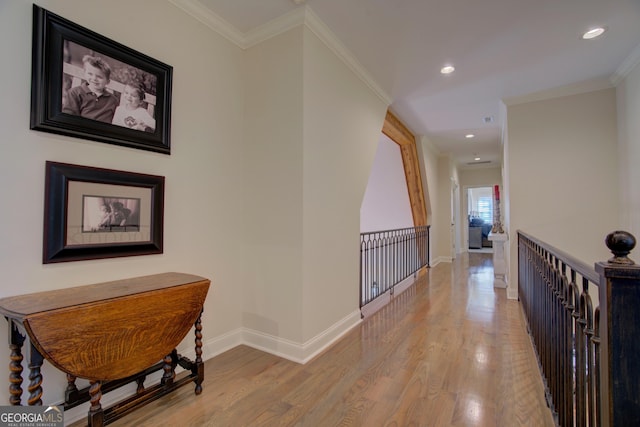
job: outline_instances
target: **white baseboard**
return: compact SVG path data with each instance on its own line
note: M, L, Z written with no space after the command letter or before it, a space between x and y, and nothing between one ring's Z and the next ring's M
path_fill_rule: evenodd
M203 342L203 355L202 353L203 360L207 360L227 351L239 345L244 344L243 337L243 328L238 328L222 335ZM186 351L184 354L190 357ZM188 351L195 353L191 349Z
M304 364L328 347L361 322L360 310L356 310L334 324L327 329L305 343L300 343L252 329L240 327L222 336L214 338L203 343L203 359L207 360L239 345L245 345L299 363ZM190 357L188 352L184 352L185 356Z
M434 259L430 265L430 267L434 267L440 263L442 262L446 262L450 263L454 260L453 259L452 257L439 256Z
M396 297L403 292L414 283L416 279L415 275L412 275L399 283L395 286L392 294L390 290L387 291L368 304L362 307L362 314L365 318L372 315L390 302Z
M212 358L230 349L243 344L298 363L304 364L323 351L361 322L360 310L356 310L308 341L302 344L246 328L238 328L223 335L209 340L203 343L203 361ZM101 400L101 405L105 408L135 394L136 384L132 383L104 394ZM74 423L82 419L86 419L90 404L87 402L65 412L65 425ZM163 372L156 372L145 379L145 385L157 384L160 380ZM191 348L178 349L178 353L193 360L195 359L195 349ZM175 373L179 373L184 370L178 366ZM62 401L54 404L62 405Z
M299 363L304 364L328 347L361 322L360 310L356 310L310 340L302 344L251 329L243 328L242 333L242 343L259 350Z

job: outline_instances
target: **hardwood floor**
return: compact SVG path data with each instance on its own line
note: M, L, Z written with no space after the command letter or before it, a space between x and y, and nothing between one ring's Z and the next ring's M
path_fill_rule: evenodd
M494 289L491 254L474 253L462 255L453 264L441 263L384 308L368 318L328 350L303 366L242 345L205 362L204 392L194 397L193 387L187 386L115 422L112 426L373 426L522 426L543 427L555 425L545 403L542 382L518 302L506 300L505 290Z

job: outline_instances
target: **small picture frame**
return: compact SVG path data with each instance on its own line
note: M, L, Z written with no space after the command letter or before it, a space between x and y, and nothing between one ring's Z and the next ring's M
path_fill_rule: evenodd
M73 261L153 254L163 253L163 239L164 177L107 169L53 162L46 162L43 256L43 264Z
M69 21L34 4L33 11L33 37L31 105L30 129L54 133L128 147L170 154L172 67Z

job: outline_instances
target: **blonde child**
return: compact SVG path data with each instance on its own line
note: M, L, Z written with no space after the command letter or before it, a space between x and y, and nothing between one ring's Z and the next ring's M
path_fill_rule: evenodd
M145 92L142 83L130 82L125 85L122 95L123 102L116 108L112 123L121 126L137 130L152 132L155 130L155 120L142 105L144 100Z
M63 105L62 112L104 122L111 123L118 103L118 99L105 88L110 83L111 68L102 58L89 55L83 56L84 72L84 80L82 84L69 90L65 99L65 105Z

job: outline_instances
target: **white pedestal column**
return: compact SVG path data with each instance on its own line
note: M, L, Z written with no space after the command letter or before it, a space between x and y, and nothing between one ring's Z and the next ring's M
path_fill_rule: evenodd
M505 244L508 240L508 237L506 233L492 233L489 234L488 239L493 242L493 257L494 279L494 287L499 288L507 288L506 279L506 269L505 248L504 250Z

